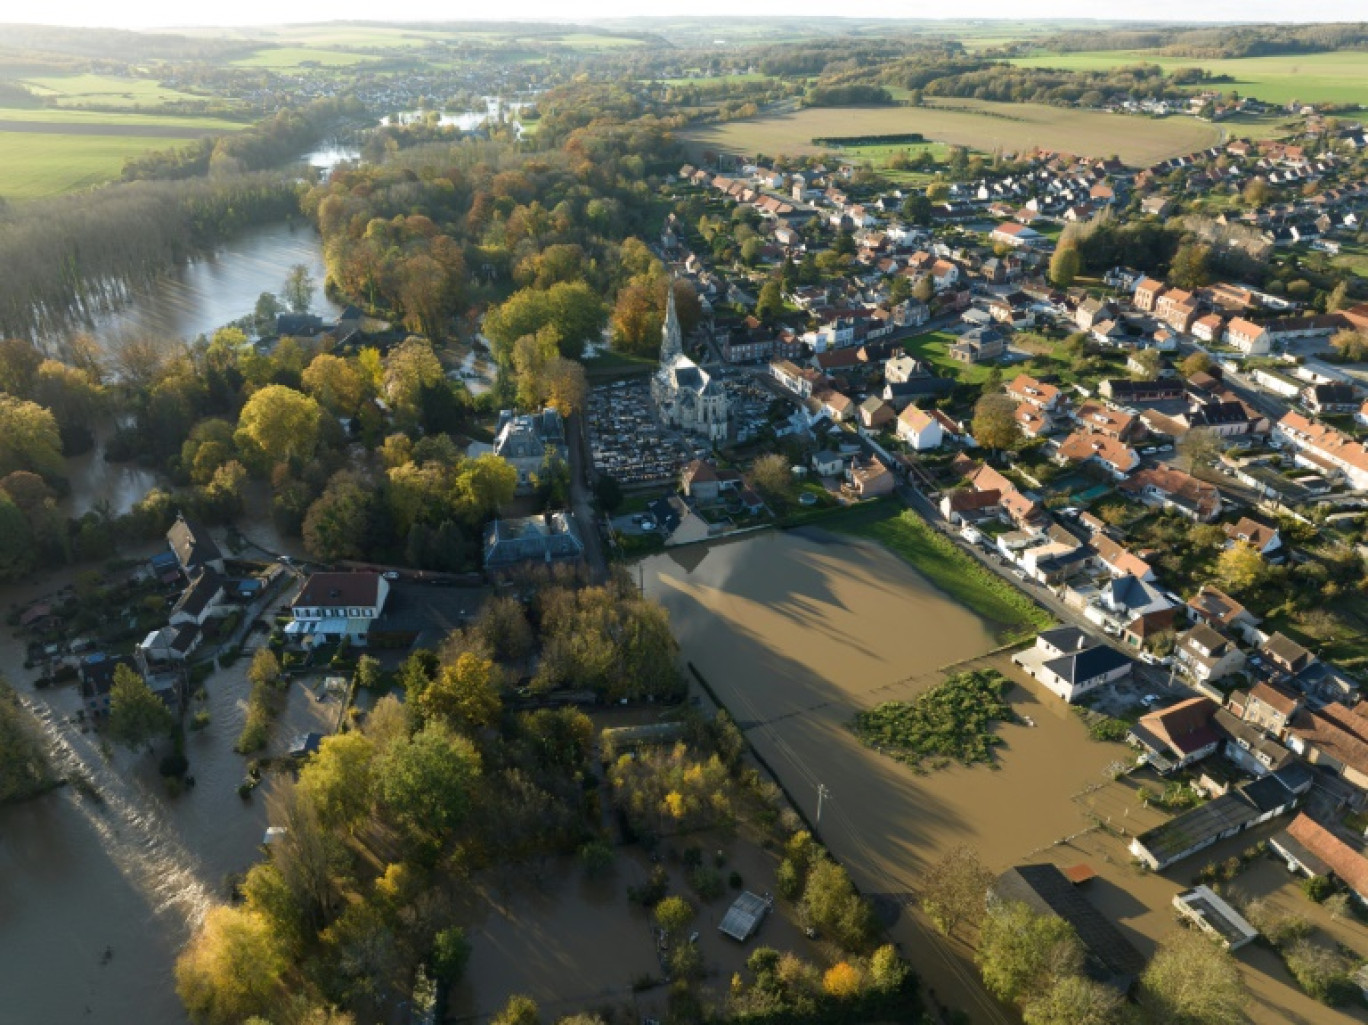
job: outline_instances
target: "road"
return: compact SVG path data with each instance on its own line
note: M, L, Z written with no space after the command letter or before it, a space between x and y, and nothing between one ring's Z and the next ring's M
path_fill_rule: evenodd
M570 504L578 525L592 579L599 584L607 580L608 573L603 541L596 518L590 481L592 471L590 462L583 414L576 412L567 417L567 435L570 471Z

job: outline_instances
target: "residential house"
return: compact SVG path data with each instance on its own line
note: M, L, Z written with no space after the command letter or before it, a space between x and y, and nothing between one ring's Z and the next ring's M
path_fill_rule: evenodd
M1290 871L1298 871L1311 878L1334 878L1350 890L1361 902L1368 903L1368 862L1361 850L1310 817L1304 811L1295 817L1286 830L1270 838L1269 844L1286 862Z
M1107 683L1123 678L1131 672L1133 664L1130 659L1109 645L1097 643L1077 627L1065 626L1042 632L1037 638L1035 647L1013 655L1013 662L1055 694L1069 703Z
M998 225L989 235L989 242L1000 243L1016 248L1031 246L1041 240L1041 235L1033 229L1017 222L1009 221Z
M1156 635L1172 628L1176 615L1176 607L1156 585L1132 576L1113 577L1100 586L1096 602L1084 609L1085 618L1118 635L1133 647L1142 647Z
M206 566L196 574L172 608L168 621L172 626L194 625L202 628L222 607L226 599L224 578L210 566Z
M819 477L828 478L844 476L848 456L836 449L824 448L811 453L810 462L813 472Z
M1356 390L1352 384L1334 382L1309 385L1301 393L1301 403L1316 415L1354 413L1360 405Z
M1098 393L1115 404L1123 406L1133 406L1146 403L1153 403L1183 399L1185 391L1183 382L1175 378L1162 378L1151 381L1123 379L1103 379L1098 386Z
M1014 417L1023 435L1028 438L1040 437L1054 429L1054 420L1044 414L1038 407L1029 403L1023 402L1016 407Z
M1068 923L1081 944L1084 952L1083 969L1089 977L1124 994L1128 992L1145 967L1145 959L1107 916L1098 911L1082 893L1079 886L1054 864L1017 865L1000 876L991 887L989 901L1024 904L1036 915L1056 917Z
M813 398L820 403L822 411L834 421L838 423L845 422L853 417L857 407L853 400L839 391L833 390L827 390L814 394Z
M1140 280L1135 284L1132 301L1136 308L1146 312L1155 312L1160 296L1166 291L1166 285L1161 281L1146 277Z
M1296 756L1275 739L1257 726L1243 720L1231 709L1220 708L1213 717L1213 723L1223 738L1221 753L1235 765L1256 777L1261 777L1295 763L1300 764Z
M884 377L886 382L893 383L904 383L910 380L929 376L929 372L925 364L910 355L903 354L888 360L884 365Z
M1095 325L1103 321L1114 321L1118 314L1116 304L1110 300L1090 297L1079 304L1074 315L1075 324L1081 331L1091 331Z
M771 375L782 387L801 398L809 398L813 393L814 389L825 385L826 379L821 373L810 368L801 368L786 359L770 363L769 367Z
M1219 514L1221 507L1220 493L1216 487L1200 480L1183 471L1166 466L1140 468L1119 485L1120 489L1134 496L1145 504L1164 508L1199 522L1209 522Z
M1171 903L1181 916L1228 950L1237 950L1251 943L1259 937L1259 932L1223 898L1206 885L1199 885L1191 889L1176 894Z
M898 415L891 405L878 396L871 395L859 404L859 417L861 426L867 430L880 430L897 420Z
M1198 304L1193 294L1183 289L1171 288L1162 294L1158 299L1155 312L1157 316L1175 330L1181 333L1188 333L1198 314Z
M937 448L944 442L944 431L940 422L928 412L913 405L908 405L897 417L896 436L915 450L920 451Z
M1188 611L1191 616L1227 633L1234 633L1248 640L1253 637L1260 620L1240 603L1214 586L1204 584L1195 596L1188 601Z
M686 466L682 474L681 483L683 493L694 500L704 503L714 503L720 499L721 483L717 469L710 461L695 459Z
M1076 431L1060 442L1056 459L1063 464L1092 462L1104 468L1113 478L1121 479L1140 465L1140 456L1123 442L1109 436L1085 431Z
M1232 543L1243 543L1251 545L1263 556L1267 557L1282 546L1278 528L1262 524L1248 517L1242 517L1237 523L1224 525L1223 530Z
M1348 708L1338 702L1332 702L1319 709L1306 708L1298 712L1289 727L1286 736L1287 746L1311 764L1345 780L1360 792L1355 803L1361 807L1368 797L1368 749L1368 717L1357 709Z
M1229 345L1237 349L1247 356L1266 355L1271 351L1271 341L1268 330L1241 317L1236 317L1230 321L1226 328L1224 340Z
M1104 405L1094 401L1085 401L1073 412L1074 420L1081 427L1091 432L1103 435L1121 442L1131 442L1144 434L1144 427L1140 420L1130 413Z
M1232 694L1232 710L1238 705L1238 711L1243 721L1251 723L1276 736L1282 736L1303 707L1303 702L1300 696L1276 684L1261 680L1246 692L1238 692L1238 699Z
M1152 584L1156 579L1154 569L1145 560L1105 534L1095 533L1089 542L1096 555L1098 560L1111 576L1116 578L1130 576Z
M345 637L355 644L365 644L369 632L382 613L390 590L389 582L381 574L373 572L323 572L310 575L291 605L293 621L285 627L286 634L306 644L317 645L335 644Z
M666 537L665 546L670 547L704 541L720 534L720 527L708 521L695 507L677 494L652 501L646 509Z
M1218 707L1216 702L1207 697L1194 697L1143 715L1130 730L1126 740L1144 749L1156 771L1166 774L1199 761L1216 752L1223 740L1213 725L1213 716Z
M1196 680L1203 683L1211 683L1241 670L1245 664L1245 655L1233 641L1203 621L1198 623L1180 635L1175 646L1174 653L1179 661Z
M221 573L225 572L223 555L209 533L202 526L178 513L177 518L166 534L167 542L181 569L188 578L207 567Z
M1063 413L1067 406L1067 399L1057 386L1038 380L1027 374L1020 374L1005 385L1005 392L1017 401L1031 404L1047 414L1052 415Z
M1173 211L1173 202L1165 195L1152 195L1143 199L1140 204L1142 213L1160 218L1166 217Z
M997 516L1001 510L1002 492L995 489L982 491L978 491L971 488L960 488L948 492L943 495L939 504L939 508L944 518L953 525L976 522L984 518Z
M565 442L563 421L558 410L549 407L535 414L517 414L511 410L502 410L496 423L493 453L514 467L517 472L516 489L521 493L529 493L535 488L537 475L541 474L548 459L565 452Z
M862 499L884 496L892 493L895 486L894 476L887 466L876 456L854 459L846 472L848 487L855 495Z
M1285 446L1294 448L1294 461L1319 471L1342 475L1356 491L1368 489L1368 450L1365 445L1332 427L1309 419L1297 412L1289 412L1274 426L1274 437Z
M133 658L127 655L112 656L102 653L93 653L82 658L77 669L79 687L85 712L94 719L101 720L110 712L110 697L116 671L120 666L125 666L137 673L137 667Z
M1225 326L1225 319L1219 314L1214 313L1200 317L1193 323L1191 331L1194 337L1204 342L1211 343L1220 340Z
M960 362L974 364L1000 358L1006 353L1007 347L1006 336L1000 331L989 326L965 331L947 351L951 358Z

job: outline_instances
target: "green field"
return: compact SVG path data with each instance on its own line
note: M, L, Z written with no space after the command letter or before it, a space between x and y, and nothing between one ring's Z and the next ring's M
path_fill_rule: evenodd
M30 123L36 126L71 126L71 134L100 134L123 135L131 134L140 128L154 128L167 130L184 137L196 137L213 132L229 132L240 131L246 126L242 123L206 116L184 116L151 114L128 112L107 112L65 108L12 108L0 107L0 121Z
M1012 104L956 99L934 106L783 109L752 119L705 125L682 134L695 152L710 148L725 152L800 155L824 151L810 140L821 137L920 133L930 141L963 145L986 153L1000 148L1005 152L1028 151L1037 147L1084 156L1118 156L1136 167L1215 144L1221 137L1220 127L1190 118L1151 119L1035 104Z
M881 176L894 183L921 186L926 184L934 177L934 173L914 170L894 170L888 166L888 161L897 154L906 152L910 158L922 152L929 151L933 159L943 162L947 159L950 147L945 143L930 142L921 144L836 146L836 151L855 161L869 160L874 168Z
M232 62L233 66L269 68L297 68L309 63L329 68L353 66L374 59L366 55L330 50L299 47L264 48L250 56Z
M52 99L61 107L77 107L85 105L95 105L105 107L150 107L181 102L204 102L207 98L163 87L156 80L96 74L79 75L42 76L23 79L20 83L38 96Z
M1041 54L1012 61L1023 66L1086 70L1098 70L1141 63L1158 64L1169 72L1176 68L1199 67L1233 80L1215 87L1223 91L1233 90L1271 102L1327 102L1368 104L1368 52L1355 51L1219 60L1159 56L1155 51L1127 50L1123 51L1088 51L1064 54Z
M7 199L27 199L44 197L101 184L118 177L125 158L170 145L167 139L129 135L79 135L0 132L0 150L5 156L0 162L0 197Z

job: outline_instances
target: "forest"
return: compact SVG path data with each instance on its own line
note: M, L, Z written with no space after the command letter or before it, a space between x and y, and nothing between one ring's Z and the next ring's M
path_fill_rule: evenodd
M1062 52L1141 49L1158 50L1167 56L1216 59L1324 52L1368 47L1368 23L1298 24L1226 26L1205 28L1147 29L1067 32L1033 41L1029 48L1033 51Z

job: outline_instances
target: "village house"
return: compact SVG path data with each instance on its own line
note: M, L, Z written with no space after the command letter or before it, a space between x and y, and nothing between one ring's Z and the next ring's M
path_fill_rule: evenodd
M207 531L199 524L178 513L177 518L166 534L167 542L181 569L188 579L204 568L210 568L221 574L225 571L224 559L217 545Z
M1093 535L1089 543L1096 554L1098 562L1105 568L1112 577L1121 577L1132 576L1145 582L1155 582L1156 576L1153 568L1148 562L1105 534L1099 533Z
M1209 522L1219 514L1221 508L1220 493L1215 486L1199 480L1185 472L1168 466L1142 467L1119 485L1120 489L1138 498L1142 503L1167 509L1199 522Z
M501 410L495 429L493 452L517 470L516 490L525 495L535 488L537 476L542 473L547 460L564 451L565 443L563 421L558 410L549 407L535 414L518 414L511 410Z
M908 405L897 418L896 436L914 450L921 451L938 448L944 442L944 431L939 421L929 413L913 405Z
M685 495L699 502L708 503L716 502L720 497L722 484L716 467L708 460L695 459L686 466L681 476L681 489Z
M1288 412L1274 427L1275 439L1294 450L1294 459L1297 463L1319 471L1342 475L1355 490L1368 489L1368 449L1360 442L1330 426L1311 420L1296 412Z
M1007 352L1007 343L1005 335L999 330L989 327L980 327L966 332L958 338L948 351L951 358L960 362L974 364L1000 358Z
M969 488L950 490L943 495L939 504L939 508L944 518L950 523L957 526L967 523L975 523L985 518L998 516L1001 511L1002 492L995 489L980 491Z
M1090 297L1079 304L1074 314L1074 320L1077 327L1083 331L1089 331L1097 324L1104 321L1114 321L1117 315L1117 307L1111 300L1094 298Z
M1204 622L1199 622L1180 635L1175 646L1174 653L1180 662L1195 679L1204 684L1216 681L1242 669L1245 664L1245 655L1234 642Z
M1017 222L1010 221L998 225L989 235L989 241L993 243L1001 243L1015 248L1022 247L1028 247L1036 243L1041 239L1041 235L1032 228Z
M334 645L344 637L355 644L365 644L370 630L383 611L390 589L389 581L380 574L372 572L323 572L310 575L291 605L293 621L285 626L286 636L307 645Z
M1350 383L1329 382L1312 384L1303 389L1300 395L1300 399L1304 407L1317 415L1354 413L1360 404L1355 387Z
M1216 752L1222 739L1211 722L1218 705L1208 697L1194 697L1143 715L1128 733L1127 740L1145 751L1152 766L1163 775L1199 761Z
M1239 691L1231 695L1231 711L1237 711L1243 721L1253 724L1275 736L1282 737L1297 714L1304 707L1301 696L1268 681L1259 681L1247 691Z
M1315 710L1307 708L1298 712L1287 730L1286 741L1289 748L1312 764L1352 785L1356 791L1354 804L1361 808L1368 800L1368 719L1360 712L1352 710L1336 701Z
M1101 396L1118 405L1131 407L1147 403L1156 403L1183 399L1185 390L1183 382L1175 378L1160 378L1152 381L1110 378L1099 382L1098 391Z
M1192 293L1178 288L1171 288L1162 294L1157 301L1155 312L1157 316L1176 331L1182 333L1188 332L1198 313L1198 304Z
M1059 697L1069 703L1107 683L1123 678L1131 672L1133 665L1131 660L1109 645L1098 643L1076 627L1065 626L1042 632L1037 638L1035 647L1012 656L1013 662Z
M177 627L191 625L202 627L221 610L226 599L224 579L212 566L205 566L196 573L173 607L168 618L170 625Z
M1244 516L1237 523L1224 525L1223 530L1232 543L1243 543L1251 545L1263 556L1267 557L1282 546L1278 528L1265 525Z
M1242 770L1256 777L1261 777L1280 770L1292 764L1301 764L1299 759L1278 741L1257 726L1240 719L1233 706L1218 709L1213 717L1213 723L1223 738L1222 755Z
M1064 412L1067 405L1067 399L1057 386L1037 380L1026 374L1020 374L1005 385L1004 392L1019 402L1028 403L1051 415Z
M1085 401L1073 412L1074 420L1081 427L1091 432L1104 435L1117 441L1128 442L1135 440L1144 433L1143 424L1138 418L1127 412L1092 401Z
M1224 632L1237 634L1247 640L1253 635L1260 620L1246 609L1243 605L1214 586L1204 584L1188 602L1189 614L1195 619L1202 621Z
M848 489L861 499L879 497L891 494L895 486L894 476L887 466L876 456L871 455L865 459L854 459L846 472Z
M898 415L891 405L878 396L871 395L859 404L859 416L860 424L864 429L878 431L897 420Z
M1225 330L1224 342L1248 356L1265 355L1271 351L1271 343L1267 329L1260 325L1255 324L1241 317L1236 317L1230 321Z
M484 563L486 571L492 574L499 574L524 566L576 563L584 557L584 547L573 512L555 512L521 518L494 520L486 529L484 539Z
M1301 811L1285 830L1270 838L1269 844L1285 861L1290 871L1297 871L1311 878L1335 878L1356 896L1360 903L1368 903L1368 861L1359 850Z
M1138 453L1124 443L1107 435L1077 430L1059 444L1056 460L1064 465L1075 463L1093 463L1103 468L1114 478L1121 479L1139 466L1140 460Z
M1161 281L1146 277L1136 283L1133 292L1132 302L1136 308L1145 312L1155 312L1159 297L1167 290L1165 284Z
M1220 339L1225 326L1225 320L1220 314L1212 313L1198 318L1192 325L1191 334L1201 341L1209 343L1215 342Z

